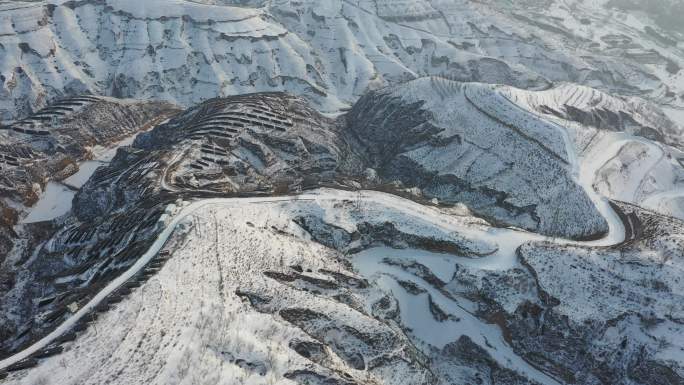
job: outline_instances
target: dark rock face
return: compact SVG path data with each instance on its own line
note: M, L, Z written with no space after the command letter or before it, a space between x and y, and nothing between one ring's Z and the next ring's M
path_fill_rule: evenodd
M14 240L17 236L12 227L18 222L18 213L16 210L6 206L4 202L0 201L0 266L4 261L4 256L8 255L14 243Z
M456 237L421 236L406 233L400 230L391 222L377 223L359 222L355 231L349 232L332 224L324 222L319 217L297 217L294 221L312 236L315 241L329 247L351 253L366 249L375 245L386 245L396 248L405 248L410 247L434 252L477 257L492 253L496 250L471 242L464 238Z

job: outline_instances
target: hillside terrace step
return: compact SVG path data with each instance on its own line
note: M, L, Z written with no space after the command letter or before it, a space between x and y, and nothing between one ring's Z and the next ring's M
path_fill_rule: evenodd
M227 139L232 139L236 137L238 135L234 134L230 134L219 131L214 130L210 130L204 131L205 130L197 132L193 132L191 136L188 137L191 138L205 138L209 136L214 136Z
M59 308L48 315L45 319L48 323L52 323L56 321L68 312L68 307L66 306L62 306L64 307Z
M80 321L73 326L72 331L76 333L79 333L84 331L87 329L88 323L83 321Z
M116 304L121 302L125 298L121 295L117 294L113 294L109 296L108 299L109 304Z
M62 353L64 349L62 346L53 346L42 349L34 355L34 358L38 359L42 359L46 358Z
M36 359L32 358L27 358L9 366L4 370L7 372L13 372L28 369L37 366L38 362Z
M36 130L24 129L17 127L13 126L12 129L13 131L28 135L47 136L51 134L47 131L41 130Z
M52 116L42 115L34 115L22 120L17 124L32 124L36 121L46 122L52 120Z
M38 301L38 307L42 307L47 305L55 301L56 297L54 296L50 297L42 298Z
M131 288L125 286L121 286L116 292L122 298L127 295L128 295L132 292Z
M73 332L68 332L57 338L55 341L56 344L62 344L68 342L74 341L77 337L75 333L72 331Z
M227 157L231 155L227 152L221 152L208 149L204 148L199 149L202 153L220 156Z
M233 129L233 125L226 126L222 126L218 124L206 124L208 125L203 125L192 128L193 129L186 130L187 133L195 133L199 131L208 130L212 130L225 131L237 134L241 132L241 131L234 128Z

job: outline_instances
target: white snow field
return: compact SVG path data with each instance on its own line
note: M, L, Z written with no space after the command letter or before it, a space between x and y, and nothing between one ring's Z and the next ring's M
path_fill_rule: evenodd
M267 374L275 379L282 378L283 371L303 364L279 347L302 333L282 321L276 321L251 310L235 296L235 290L262 284L262 271L296 265L313 268L344 269L336 260L338 253L308 239L309 235L291 220L298 216L313 216L351 231L359 222L382 223L390 221L404 232L465 242L486 255L475 259L445 254L438 255L416 250L370 249L352 257L358 272L369 279L378 280L381 288L393 294L410 312L402 314L402 324L413 329L410 339L425 349L440 348L445 340L438 338L441 332L453 337L462 334L483 345L500 365L520 372L545 384L555 382L516 356L503 340L496 326L486 324L469 313L467 303L447 298L406 271L381 263L384 256L409 256L432 269L445 279L456 264L482 269L504 270L519 266L514 250L526 241L546 239L541 236L513 229L490 228L478 219L443 214L440 210L388 194L368 191L361 193L325 189L298 196L273 198L208 199L168 209L173 215L155 243L129 270L113 281L53 332L27 349L0 362L0 368L4 368L46 347L87 315L111 293L139 271L170 241L176 246L172 258L153 278L99 318L60 355L42 360L37 368L9 377L9 383L33 384L46 378L55 383L102 383L110 380L119 383L192 383L192 377L234 383L269 383L261 374L230 363L225 354L229 352L236 358L267 361ZM413 281L426 289L438 304L461 320L441 324L439 329L428 319L429 309L414 310L425 305L425 298L406 296L393 280L399 278ZM619 239L611 234L605 240Z
M71 203L75 193L67 187L57 182L48 182L44 191L41 195L37 203L28 210L28 215L23 219L22 223L31 223L45 221L53 219L68 213L71 209Z

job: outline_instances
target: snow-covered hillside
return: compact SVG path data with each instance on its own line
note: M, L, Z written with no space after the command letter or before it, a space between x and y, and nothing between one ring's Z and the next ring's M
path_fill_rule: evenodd
M130 295L98 296L90 307L98 309L98 318L85 312L81 323L89 327L76 341L64 343L65 353L44 360L33 370L9 376L10 383L145 383L174 384L208 380L235 383L337 383L434 384L465 383L488 377L492 383L519 384L558 384L569 380L563 371L588 365L581 356L572 360L544 346L544 361L531 354L530 345L563 344L580 337L575 330L538 339L520 334L514 314L522 308L542 307L550 294L565 304L537 320L552 328L593 320L600 332L604 321L635 305L631 296L636 286L615 280L607 282L625 295L601 295L593 300L557 292L561 280L566 288L581 285L601 290L602 281L585 281L584 275L558 277L561 262L584 268L607 262L626 276L647 274L659 262L642 259L639 268L618 258L629 249L610 251L617 259L601 262L592 255L603 251L579 243L569 246L582 251L571 262L548 252L549 245L534 243L522 248L519 257L514 250L519 244L543 240L532 234L511 230L494 229L469 216L456 217L391 195L373 192L360 193L323 190L297 197L271 198L217 199L177 205L171 227L150 254L151 258L162 245L173 253L165 264L147 268L155 274ZM672 338L682 332L680 324L669 322L651 330L635 317L627 317L608 327L591 341L592 354L611 354L624 337L644 336L623 348L624 356L610 359L627 363L640 357L683 365L682 345ZM497 315L492 303L471 295L477 292L490 299L513 318L495 323L486 320ZM392 244L403 249L377 248L389 223L396 232ZM684 311L675 299L662 299L670 318L680 319ZM660 276L675 297L683 295L675 276ZM591 383L597 374L577 372L569 375L584 383ZM611 313L595 313L582 301L611 307ZM372 247L351 256L351 266L342 251ZM655 249L676 254L681 251L651 244ZM643 287L643 295L654 295L660 289ZM537 248L547 248L546 258L539 258ZM621 380L626 374L603 374ZM539 368L553 364L559 366L548 371ZM489 288L491 279L502 287ZM444 251L460 249L461 256ZM539 263L554 267L538 269Z
M451 0L211 1L156 0L20 1L0 1L0 120L10 120L34 110L59 96L86 93L145 99L159 98L188 106L208 98L257 91L283 90L306 97L324 111L334 112L349 106L366 91L427 75L443 75L459 80L509 84L524 88L542 88L556 82L570 81L616 93L643 97L662 106L683 124L684 71L680 71L683 56L676 32L661 29L644 14L631 14L598 2L527 1L521 2Z
M625 384L676 383L682 369L681 316L682 222L624 202L653 207L665 214L677 216L678 128L652 105L615 98L587 88L564 86L544 91L526 91L506 86L456 82L442 78L424 78L366 94L349 112L331 120L310 108L303 99L281 93L251 94L207 101L173 117L142 134L84 182L90 166L63 181L77 183L72 210L50 221L15 225L21 237L2 269L18 284L7 284L2 295L6 357L0 363L11 383L184 383L207 377L235 383L405 383L446 384L488 380L490 384L620 383ZM50 135L64 141L64 127L89 127L71 110ZM40 123L27 128L20 121L6 134L13 138L39 137ZM103 121L120 113L112 99L94 109ZM670 200L648 192L661 180ZM363 187L390 192L353 192ZM74 357L90 357L86 366ZM169 111L157 105L162 119ZM336 189L311 190L322 185Z
M684 193L684 154L682 150L683 129L671 121L658 109L638 99L625 99L617 98L587 87L565 84L549 90L537 92L529 92L507 87L498 87L504 96L542 119L558 124L561 129L567 131L579 159L578 168L580 183L606 197L620 201L636 203L643 207L682 219L684 215L680 206Z
M684 55L684 30L666 10L680 9L672 0L654 0L648 8L636 0L0 0L0 384L104 384L497 385L684 385Z

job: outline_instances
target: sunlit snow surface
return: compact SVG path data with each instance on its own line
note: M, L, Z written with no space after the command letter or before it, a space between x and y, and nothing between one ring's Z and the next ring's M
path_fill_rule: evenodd
M320 190L297 197L210 199L168 209L173 218L150 250L130 269L110 284L54 332L23 352L0 362L0 366L6 366L45 346L69 328L154 257L171 236L180 242L171 261L151 280L100 318L60 356L41 361L40 366L15 383L28 383L51 373L66 382L99 383L107 378L117 378L118 382L134 382L141 378L149 378L150 383L166 383L179 374L179 360L186 362L182 368L198 376L216 372L217 378L231 379L248 374L221 366L221 359L208 359L209 349L225 350L236 349L252 356L266 349L275 349L283 366L287 353L276 347L285 343L279 339L297 332L281 325L275 324L245 307L235 296L235 288L264 281L261 271L279 266L280 260L286 265L304 263L333 268L321 246L308 240L308 235L291 220L296 216L313 215L343 228L353 229L360 220L378 224L390 221L404 232L448 238L454 234L481 250L494 250L490 255L475 259L415 250L393 250L385 248L372 248L353 257L353 261L360 274L378 283L380 288L392 293L402 305L401 319L418 345L439 347L461 335L466 335L482 346L502 365L545 383L555 382L528 365L507 346L496 326L484 323L471 314L468 301L450 299L414 275L382 262L384 258L410 259L425 265L441 279L449 280L457 264L478 269L506 270L518 266L514 251L520 244L532 240L546 239L534 234L511 229L494 229L473 218L445 215L438 209L424 206L392 195L376 192L355 193L335 190ZM439 325L431 320L425 296L411 296L395 283L396 278L413 281L428 292L438 305L456 318ZM233 322L246 323L241 333L231 331L226 334L220 330L235 330ZM267 229L277 228L294 236L280 235ZM245 349L243 338L253 340L251 349ZM84 366L78 356L89 356L88 364Z
M70 177L63 180L64 184L78 188L82 187L94 173L97 169L105 164L104 162L96 161L84 161L79 166L79 171Z
M681 118L676 120L680 127L669 125L660 111L654 110L645 102L636 98L623 98L612 96L590 88L571 84L561 84L548 90L533 92L507 87L497 88L516 104L558 128L563 136L577 174L577 179L600 209L602 197L633 203L666 215L684 219L682 200L684 196L684 173L679 159L684 158L684 153L675 146L666 143L681 141ZM650 140L634 132L614 132L615 127L596 128L560 118L550 113L541 114L545 106L559 110L568 105L582 110L603 109L614 111L636 111L630 116L646 127L657 127L663 137L661 141ZM604 216L608 213L605 208L600 210Z
M32 223L50 220L63 215L69 212L71 208L72 200L76 193L60 183L49 182L46 187L39 200L30 210L29 215L22 221L25 223Z

